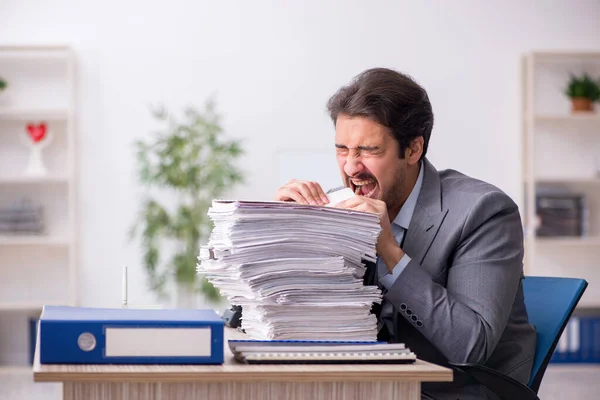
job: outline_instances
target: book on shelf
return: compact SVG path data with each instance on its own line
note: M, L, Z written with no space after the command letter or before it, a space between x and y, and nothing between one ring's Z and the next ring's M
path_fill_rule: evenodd
M538 193L536 196L536 213L538 220L538 225L536 229L536 235L539 237L583 237L588 235L589 229L589 211L586 196L581 194L559 193Z
M39 234L44 233L43 207L34 205L31 200L25 198L11 205L0 208L0 234Z

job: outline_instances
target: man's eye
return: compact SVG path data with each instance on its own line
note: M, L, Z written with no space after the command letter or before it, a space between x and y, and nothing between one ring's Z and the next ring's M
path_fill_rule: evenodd
M348 153L348 149L346 148L337 148L336 151L338 155L347 155Z
M363 155L370 156L374 156L380 153L380 150L378 149L367 149L362 151Z

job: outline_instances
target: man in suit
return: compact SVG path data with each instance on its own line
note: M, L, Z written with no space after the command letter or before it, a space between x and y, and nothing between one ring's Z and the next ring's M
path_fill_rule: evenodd
M377 244L378 262L367 266L364 283L380 285L385 296L381 306L374 309L379 319L379 339L406 343L421 359L445 366L448 361L478 363L508 375L524 384L528 382L535 352L536 332L529 322L523 298L523 232L518 206L497 187L452 170L437 171L426 157L434 118L427 92L408 76L389 69L378 68L365 71L331 97L327 107L334 124L337 159L345 186L353 189L357 195L335 206L379 214L382 229ZM495 399L492 392L456 372L454 382L422 384L423 399ZM318 183L292 180L277 190L276 199L317 205L327 203L327 198Z

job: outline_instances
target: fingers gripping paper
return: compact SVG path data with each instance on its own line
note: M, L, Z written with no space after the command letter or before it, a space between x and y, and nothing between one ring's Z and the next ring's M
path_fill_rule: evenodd
M365 270L365 260L376 261L376 244L380 229L377 215L331 207L301 205L296 203L277 202L223 201L215 199L208 213L214 224L208 244L202 247L197 271L206 276L232 304L242 306L242 328L254 339L332 340L354 340L375 341L377 334L377 320L370 311L372 304L381 302L381 290L376 286L364 286L362 280Z

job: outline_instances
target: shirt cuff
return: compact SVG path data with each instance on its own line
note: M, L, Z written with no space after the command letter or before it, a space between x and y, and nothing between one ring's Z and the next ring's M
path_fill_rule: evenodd
M391 274L388 272L378 280L385 286L385 288L389 290L406 267L411 260L411 258L405 253L401 259L396 265L393 269Z

